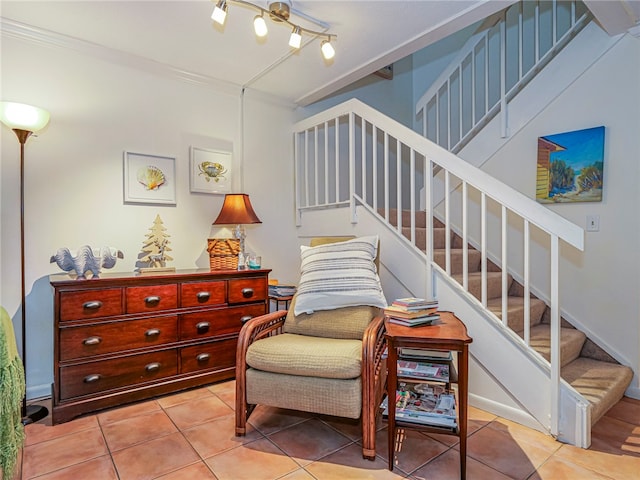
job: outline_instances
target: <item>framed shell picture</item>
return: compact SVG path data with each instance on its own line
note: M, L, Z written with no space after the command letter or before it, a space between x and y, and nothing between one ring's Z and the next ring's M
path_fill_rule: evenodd
M124 204L155 204L176 205L176 190L175 157L153 155L124 151Z
M214 149L208 149L192 146L190 148L190 191L196 193L225 194L231 192L232 178L232 154L230 151Z

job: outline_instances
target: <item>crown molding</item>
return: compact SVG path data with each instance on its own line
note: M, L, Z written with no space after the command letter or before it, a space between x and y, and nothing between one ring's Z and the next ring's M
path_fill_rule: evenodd
M21 23L4 17L0 17L0 31L2 36L30 42L35 44L73 51L114 64L131 68L197 85L213 87L218 91L234 95L241 95L242 86L215 78L185 70L144 57L114 49L108 47L37 27Z

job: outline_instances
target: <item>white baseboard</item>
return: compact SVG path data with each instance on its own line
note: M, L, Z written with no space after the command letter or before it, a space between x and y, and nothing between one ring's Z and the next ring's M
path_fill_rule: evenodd
M625 396L635 399L636 399L640 400L640 388L638 387L629 387L625 392Z
M507 405L502 404L486 398L470 393L469 396L469 404L477 408L488 412L530 428L534 429L546 434L549 433L536 419L526 412Z
M52 392L51 388L51 384L41 384L43 385L31 386L26 389L26 396L27 400L45 398L51 397Z

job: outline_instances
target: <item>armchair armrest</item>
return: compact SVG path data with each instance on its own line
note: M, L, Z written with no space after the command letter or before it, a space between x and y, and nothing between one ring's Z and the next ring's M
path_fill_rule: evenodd
M247 405L246 398L246 372L247 368L246 359L246 353L249 346L254 342L265 337L281 333L287 314L287 310L280 310L267 314L253 318L245 323L240 332L237 345L236 356L236 435L244 435L246 430L246 420L254 406Z
M368 427L363 429L363 457L371 459L375 458L375 448L370 446L375 445L375 426L378 412L386 387L386 379L387 373L385 352L386 348L384 317L378 316L372 320L365 331L363 338L362 353L363 368L362 373L363 405L362 410L362 423Z

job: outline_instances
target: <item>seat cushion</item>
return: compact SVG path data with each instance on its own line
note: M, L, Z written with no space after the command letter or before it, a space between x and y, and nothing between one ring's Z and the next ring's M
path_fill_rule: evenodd
M362 406L362 391L361 378L349 379L334 379L288 375L262 371L250 368L246 372L246 388L247 404L259 404L282 408L355 419L360 417Z
M246 362L250 367L260 370L277 373L324 378L347 379L358 378L361 374L362 341L358 340L323 338L285 333L258 340L249 346L246 356Z
M319 337L361 340L368 325L374 317L380 314L379 307L361 306L346 307L332 310L320 310L310 314L295 315L294 310L297 297L293 297L284 325L284 332L289 333Z

